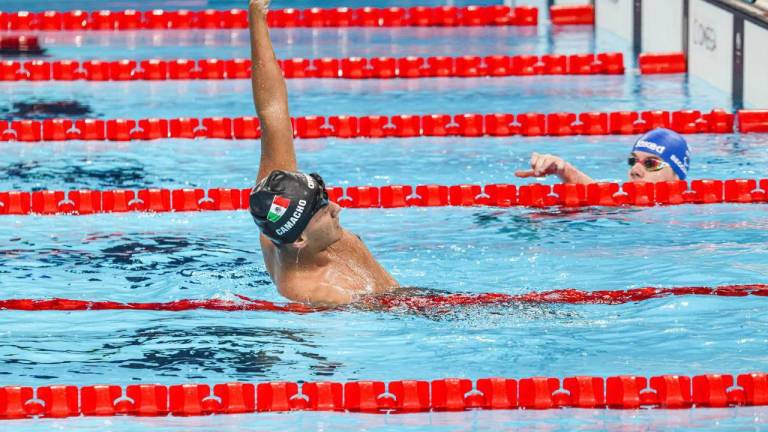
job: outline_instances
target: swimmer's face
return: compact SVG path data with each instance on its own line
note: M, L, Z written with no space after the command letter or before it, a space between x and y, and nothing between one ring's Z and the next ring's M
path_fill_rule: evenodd
M343 231L341 227L339 215L341 210L340 206L333 202L330 203L317 212L312 218L302 234L302 237L314 248L322 250L333 244L341 239Z
M677 181L678 177L671 167L658 156L650 153L640 151L636 151L630 154L630 158L634 158L636 162L629 169L628 176L630 182L644 182L651 183L669 181ZM656 170L646 168L646 164L653 165L659 163L663 164L663 168Z

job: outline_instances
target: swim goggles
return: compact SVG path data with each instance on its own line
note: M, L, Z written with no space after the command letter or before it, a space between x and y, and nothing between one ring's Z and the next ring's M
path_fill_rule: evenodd
M312 173L308 174L319 184L321 190L319 199L316 200L312 208L312 213L310 214L315 214L323 208L329 205L329 198L326 186L323 179L318 173Z
M659 171L669 165L663 161L659 159L653 158L648 158L641 160L634 156L630 156L627 160L629 167L633 167L639 162L642 164L646 171L653 172Z

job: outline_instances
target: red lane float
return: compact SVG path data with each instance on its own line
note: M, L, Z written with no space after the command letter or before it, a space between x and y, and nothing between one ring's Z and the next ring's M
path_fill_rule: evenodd
M538 8L526 6L511 7L500 5L455 7L451 6L433 7L346 8L276 9L269 12L267 20L270 27L410 27L433 26L453 27L462 26L535 26L538 22ZM0 12L0 30L26 31L31 30L54 31L86 31L209 29L248 29L248 11L241 9L218 10L208 9L199 11L154 9L150 11L125 10L119 11L49 11L34 13L25 11L13 12Z
M518 186L509 184L471 185L405 185L329 187L329 198L344 208L375 208L474 206L546 208L557 206L571 208L594 206L639 206L736 203L768 203L768 180L743 179L713 180L700 179L689 182L675 181L652 183L628 183L560 184L550 185L535 183ZM99 213L146 212L230 211L247 209L250 189L226 188L203 189L188 188L180 189L105 190L41 191L0 191L0 215L62 215L66 214L83 215Z
M768 109L762 110L740 110L738 113L739 131L746 133L751 132L768 133Z
M360 308L391 312L407 311L414 312L438 311L460 307L505 305L515 303L590 305L617 305L675 296L708 296L741 297L751 296L768 297L768 285L761 284L706 287L681 287L663 288L647 287L622 290L584 291L572 289L564 289L513 295L500 293L464 294L427 294L412 296L392 294L366 298L357 304L335 309ZM119 310L175 312L194 310L241 311L307 313L326 311L333 308L315 308L297 303L275 303L237 295L239 300L203 299L187 299L161 303L147 303L81 300L57 298L49 299L0 299L0 310L39 311L86 311Z
M685 73L687 70L687 65L684 53L678 52L673 53L641 53L638 58L639 67L641 74L664 74Z
M542 75L619 75L625 72L623 53L597 53L599 54L490 56L434 57L321 58L313 59L295 58L278 60L286 78L383 79L406 78L452 77L464 78ZM97 81L174 80L219 80L250 79L251 59L202 59L198 60L180 59L156 59L134 60L126 59L114 61L89 60L81 62L75 60L33 61L28 62L8 61L0 62L0 81L69 81L76 80Z
M86 416L195 416L217 414L305 411L323 411L380 413L409 413L435 411L493 410L578 408L597 409L637 409L641 408L678 409L768 405L768 373L753 372L738 375L722 374L704 374L691 377L682 375L596 377L592 376L508 378L500 377L482 378L475 381L464 378L448 378L429 381L421 380L330 382L272 382L258 383L232 382L213 385L194 383L171 385L150 384L73 386L69 385L54 385L34 388L15 386L0 387L0 419L15 419L37 417L60 418Z
M594 25L595 17L594 6L590 4L586 4L582 5L556 5L550 7L550 17L552 24L559 25Z
M714 109L708 113L697 110L665 111L636 111L569 113L528 113L456 114L396 115L390 116L373 115L360 117L344 115L324 117L319 115L292 118L294 136L301 139L338 138L408 138L420 136L501 137L521 135L526 136L628 135L641 134L658 127L665 127L683 134L711 133L722 134L735 132L737 119L739 132L768 132L768 110L740 110L737 115L721 109ZM196 138L257 139L261 136L260 122L256 117L207 117L202 119L190 118L162 119L154 118L134 120L124 119L61 119L0 121L0 141L19 141L28 142L77 140L120 141L177 138L189 139Z

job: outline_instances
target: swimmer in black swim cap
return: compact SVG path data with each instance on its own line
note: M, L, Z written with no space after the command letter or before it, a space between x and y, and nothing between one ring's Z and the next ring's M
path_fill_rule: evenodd
M375 259L361 240L341 227L339 216L341 209L338 204L329 201L323 180L319 175L298 172L285 82L271 44L266 19L268 0L250 0L249 14L252 57L252 85L254 101L262 128L260 164L257 183L249 197L250 212L261 232L260 241L266 267L280 294L292 300L319 305L335 305L353 302L366 295L388 292L399 287L398 283Z
M263 234L277 244L286 244L295 242L300 236L314 215L329 204L328 194L323 179L316 173L308 174L275 170L268 176L260 181L252 191L250 195L250 212L255 222L260 228Z

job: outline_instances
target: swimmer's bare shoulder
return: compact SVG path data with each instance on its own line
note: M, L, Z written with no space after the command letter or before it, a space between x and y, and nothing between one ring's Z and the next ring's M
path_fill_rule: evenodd
M322 265L314 266L300 266L290 262L281 262L278 255L272 251L273 246L269 240L262 242L266 265L281 295L294 301L320 306L350 304L365 296L391 292L399 288L397 281L378 263L362 240L354 234L344 229L342 238L327 249Z
M362 265L370 272L375 285L372 291L369 291L364 294L377 294L391 292L400 288L399 284L391 274L376 260L360 236L345 230L345 237L350 243L350 250L357 251L358 257L363 260Z

